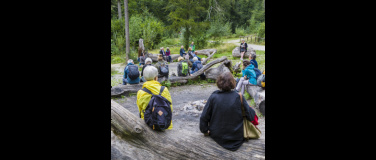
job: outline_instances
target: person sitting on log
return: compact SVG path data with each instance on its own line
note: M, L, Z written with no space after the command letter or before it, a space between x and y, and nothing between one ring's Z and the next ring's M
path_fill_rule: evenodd
M187 54L184 49L184 46L181 46L180 52L180 56L183 57L185 57L183 56Z
M193 51L192 53L192 49L190 46L188 49L189 60L193 63L194 63L193 58L195 57Z
M250 63L253 64L255 68L258 68L258 64L256 60L256 53L254 54L250 54L249 57Z
M178 76L185 77L188 75L190 75L189 67L188 62L186 59L185 61L183 57L179 57L178 60L177 70Z
M171 63L171 59L170 50L168 46L166 49L166 58L167 62Z
M257 85L256 74L254 70L254 66L248 60L244 60L243 63L243 68L242 72L243 74L238 83L236 87L236 91L239 92L240 87L241 89L241 94L244 94L244 89L247 84L250 84Z
M218 144L224 148L232 151L236 151L243 144L244 140L243 123L243 119L241 107L241 101L240 96L242 96L243 102L243 106L249 106L243 95L231 90L235 87L235 82L234 78L230 72L225 72L217 77L216 83L219 90L217 90L212 93L207 101L200 117L200 121L199 125L200 131L206 135L208 135ZM244 107L244 110L246 119L254 123L257 116L255 110L250 107Z
M199 61L201 61L201 58L197 56L197 52L198 53L196 50L194 53L193 51L193 56L198 58Z
M142 88L146 88L147 89L152 93L159 96L162 85L157 81L158 79L158 69L153 66L147 66L144 70L144 71L143 75L146 81L143 85ZM148 105L152 95L140 89L137 93L137 99L136 103L138 107L141 119L144 119L144 116L145 110ZM165 87L162 92L161 96L167 99L170 103L171 111L173 111L173 108L171 96L167 87ZM167 129L172 129L173 127L172 121Z
M138 84L140 82L138 66L136 65L134 65L134 63L132 59L130 59L129 58L128 63L124 70L123 81L123 85L126 85L127 83L132 84Z
M189 55L187 53L184 57L184 58L188 63L189 67L191 68L193 63L189 60Z
M169 73L168 65L163 59L161 54L159 54L158 57L157 61L158 59L158 61L155 66L158 70L158 78L166 77L164 78L168 79Z
M166 61L166 57L164 56L166 56L166 52L164 51L164 47L161 47L160 50L160 54L161 54L163 59Z
M141 76L141 82L146 82L146 81L143 76L144 68L145 70L146 66L152 66L152 62L151 58L146 58L145 63L145 64L142 69Z
M137 59L139 63L139 66L144 65L144 61L145 57L143 49L139 47L138 50L138 59Z
M194 63L193 64L190 73L191 71L191 77L192 75L193 74L202 68L203 68L203 66L201 62L202 61L199 61L197 57L194 57L193 59ZM205 79L205 76L203 72L200 76L202 79Z
M193 41L190 46L191 47L193 52L195 52L195 46Z
M240 45L240 50L241 56L240 60L243 60L243 57L246 52L247 52L247 47L248 49L247 42L246 44L244 39L243 39L241 44Z

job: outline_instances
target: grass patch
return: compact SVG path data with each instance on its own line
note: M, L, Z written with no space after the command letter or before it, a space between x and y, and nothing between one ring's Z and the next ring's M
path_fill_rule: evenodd
M122 79L117 79L113 80L112 78L111 82L111 86L114 86L112 87L119 85L117 84L122 84Z

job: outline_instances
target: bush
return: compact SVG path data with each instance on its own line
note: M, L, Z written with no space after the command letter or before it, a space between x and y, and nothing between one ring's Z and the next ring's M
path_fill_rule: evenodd
M243 36L245 36L246 33L244 28L240 27L235 29L235 33L236 37Z
M260 23L257 29L257 33L259 37L265 37L265 22L261 22L263 23Z

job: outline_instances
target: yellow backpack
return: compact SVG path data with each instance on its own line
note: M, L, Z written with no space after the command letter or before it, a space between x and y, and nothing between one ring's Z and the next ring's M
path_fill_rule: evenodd
M265 77L262 82L261 80L261 85L264 89L265 85ZM262 74L265 75L265 69Z

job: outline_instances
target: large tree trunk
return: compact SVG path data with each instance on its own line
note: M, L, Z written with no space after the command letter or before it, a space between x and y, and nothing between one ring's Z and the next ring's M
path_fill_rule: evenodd
M210 54L215 52L218 50L214 49L206 49L202 50L195 50L197 51L197 55L203 55L210 56Z
M226 59L222 64L215 68L211 68L209 69L205 72L206 78L214 80L216 80L220 74L227 72L231 72L232 74L232 67L231 69L232 65L231 67L232 62L231 61Z
M130 47L129 36L129 23L128 8L128 0L124 0L125 20L125 26L126 42L126 60L130 59L129 58Z
M209 53L209 56L202 61L202 65L205 65L210 58L212 58L212 56L217 52L215 51L210 55Z
M227 150L220 146L211 138L200 133L187 130L181 131L174 129L161 132L154 131L146 125L144 121L111 99L111 159L252 159L265 159L265 139L250 140L246 142L235 152Z
M246 90L251 97L253 98L256 105L255 108L259 109L261 113L265 116L265 90L258 86L254 85L247 85L246 88Z
M249 55L252 54L256 54L255 50L251 47L248 47L247 52L244 53L243 58L244 59L248 59ZM232 56L235 57L241 57L240 48L241 47L235 47L232 52Z
M224 61L227 60L227 57L223 56L224 57L215 60L209 63L199 70L193 74L192 75L192 76L181 77L173 76L169 78L169 79L171 83L175 83L175 82L179 81L181 82L182 80L195 79L200 75L203 74L203 73L214 65L216 64Z
M120 0L117 0L118 12L119 19L122 19L121 8Z
M241 62L237 62L233 67L233 71L237 73L236 74L241 72L240 66Z

